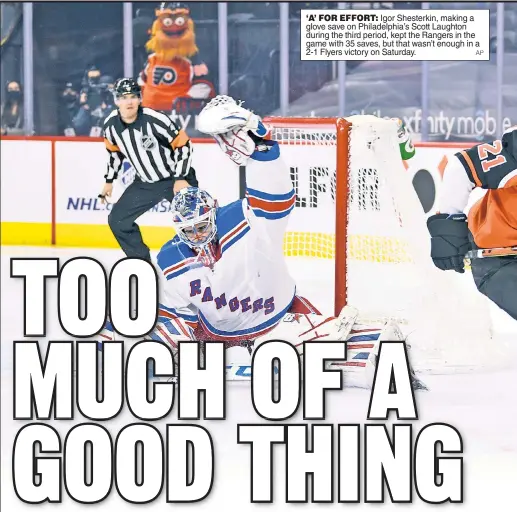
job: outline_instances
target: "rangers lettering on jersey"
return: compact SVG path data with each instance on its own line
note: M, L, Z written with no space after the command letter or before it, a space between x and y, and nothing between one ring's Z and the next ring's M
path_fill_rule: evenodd
M240 309L244 312L252 310L253 314L264 308L264 314L267 315L274 311L274 297L271 297L265 300L263 298L259 298L251 302L251 298L247 297L241 300L237 297L233 297L227 301L225 292L219 296L214 297L212 293L211 287L205 287L203 292L201 288L201 279L197 279L190 282L190 296L202 295L202 302L204 303L213 301L217 310L227 306L228 306L231 312L237 311Z

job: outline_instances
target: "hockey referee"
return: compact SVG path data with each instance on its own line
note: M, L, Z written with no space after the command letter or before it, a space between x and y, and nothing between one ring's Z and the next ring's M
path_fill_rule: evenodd
M136 257L151 261L149 248L144 244L139 227L134 220L164 199L171 201L175 193L181 189L190 186L198 186L195 171L191 166L192 146L188 136L165 114L155 110L141 106L141 88L133 78L123 78L118 80L114 86L115 102L118 108L112 111L105 120L103 129L105 145L109 155L105 178L106 182L99 196L103 202L112 195L113 183L122 167L124 159L130 162L135 171L135 178L114 205L108 217L108 223L121 248L128 257Z

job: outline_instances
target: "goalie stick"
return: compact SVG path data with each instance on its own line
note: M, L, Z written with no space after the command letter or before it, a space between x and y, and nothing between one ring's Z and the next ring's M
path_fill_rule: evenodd
M500 248L482 249L472 250L467 252L465 258L472 260L473 259L479 259L492 257L517 256L517 246L509 246L511 247Z

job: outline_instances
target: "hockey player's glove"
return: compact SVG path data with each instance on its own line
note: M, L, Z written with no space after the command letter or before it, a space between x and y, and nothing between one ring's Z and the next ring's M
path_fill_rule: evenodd
M242 129L246 132L250 131L260 137L266 137L268 130L262 123L260 117L242 106L242 102L236 102L233 98L223 95L218 95L209 102L198 115L196 122L196 128L201 132L213 136L237 131Z
M431 256L436 267L442 270L454 270L460 273L464 273L464 258L466 254L470 249L470 245L468 235L468 227L465 214L437 214L428 218L427 223L428 229L431 235Z
M256 150L268 133L268 130L257 115L241 106L243 103L238 103L231 97L220 95L209 102L197 117L197 129L202 132L213 136L224 153L237 165L245 165L252 153Z

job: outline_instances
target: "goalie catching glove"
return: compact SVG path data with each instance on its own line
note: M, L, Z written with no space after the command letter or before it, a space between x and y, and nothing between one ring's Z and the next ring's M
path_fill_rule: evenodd
M225 154L237 165L244 165L253 152L257 149L267 151L268 146L259 147L268 132L260 117L241 106L242 102L237 103L232 97L220 95L210 101L203 109L197 119L197 129L201 132L213 136Z
M454 270L460 273L464 273L464 258L470 248L468 233L469 232L465 214L437 214L430 217L427 221L428 229L431 235L431 256L436 267L442 270Z

